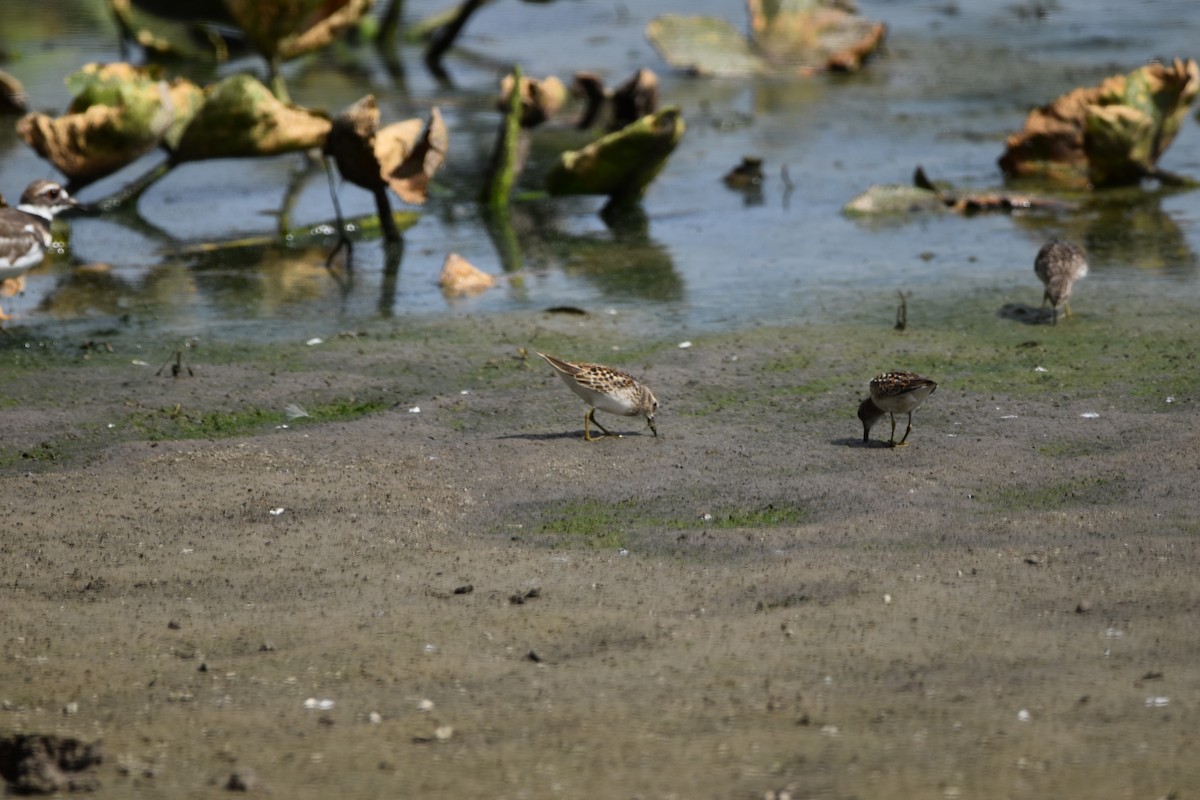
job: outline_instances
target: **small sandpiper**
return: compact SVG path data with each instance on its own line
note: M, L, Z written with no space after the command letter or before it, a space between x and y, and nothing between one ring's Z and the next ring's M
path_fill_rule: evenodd
M597 409L621 416L645 416L652 433L657 437L654 416L659 403L649 388L621 370L605 366L582 362L568 362L546 354L537 353L554 368L570 389L588 404L589 410L585 417L584 440L595 441L604 437L591 435L589 425L593 424L601 430L606 437L614 435L595 420L594 414Z
M889 446L896 447L905 446L906 440L912 428L912 413L937 387L937 383L911 372L898 371L881 374L872 379L869 385L870 396L862 401L858 409L858 416L864 427L863 443L868 443L870 429L885 414L890 415L892 425ZM901 442L896 442L894 437L896 424L895 414L908 414L908 425Z
M78 202L59 184L43 179L31 183L25 190L15 208L5 207L0 208L0 282L19 277L42 261L46 250L52 242L51 223L57 214L68 209L78 207Z
M1052 324L1057 324L1058 308L1062 305L1066 316L1071 317L1069 299L1074 283L1088 274L1088 265L1083 249L1073 243L1056 239L1043 246L1036 256L1034 268L1035 272L1045 286L1042 308L1049 302L1052 307Z

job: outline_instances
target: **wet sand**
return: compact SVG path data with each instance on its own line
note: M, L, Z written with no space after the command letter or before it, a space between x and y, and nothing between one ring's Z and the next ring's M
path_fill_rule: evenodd
M1189 393L1165 403L1160 387L1194 388L1194 330L1084 316L1052 329L989 317L977 334L806 326L710 336L682 350L673 342L634 345L607 322L526 314L382 329L312 347L201 349L189 358L196 375L173 380L131 363L132 339L116 337L113 353L33 355L6 348L0 578L4 587L0 734L39 733L101 742L104 760L89 773L98 797L212 797L235 773L256 792L279 797L785 797L1188 797L1200 786L1196 739L1197 496L1192 488L1200 430ZM657 440L637 421L601 417L629 435L591 444L581 441L584 407L545 365L520 358L519 347L611 362L647 379L662 402ZM940 380L904 448L864 447L854 410L875 365L915 369ZM1131 375L1123 385L1063 363L1102 332L1113 335L1094 362ZM989 341L1001 366L965 367ZM280 412L290 402L325 413L287 422ZM1179 370L1151 358L1175 342Z

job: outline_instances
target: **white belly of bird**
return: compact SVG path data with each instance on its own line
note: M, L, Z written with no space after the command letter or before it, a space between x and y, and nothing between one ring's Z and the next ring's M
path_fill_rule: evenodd
M901 414L910 412L922 403L932 391L932 387L923 387L896 396L877 398L873 398L874 402L880 409L893 414Z
M597 391L581 385L571 376L561 375L565 383L579 396L587 403L597 409L617 415L628 416L636 414L633 398L625 396L620 397Z

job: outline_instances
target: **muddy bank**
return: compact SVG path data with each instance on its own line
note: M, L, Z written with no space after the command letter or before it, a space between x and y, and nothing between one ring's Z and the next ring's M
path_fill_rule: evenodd
M103 743L95 797L211 797L236 772L273 796L754 797L788 788L794 797L905 796L937 797L1162 796L1200 786L1194 754L1196 495L1188 489L1200 433L1194 410L1196 328L1150 314L1111 315L1101 295L1058 329L1016 324L995 314L1005 298L985 294L923 315L905 335L881 325L796 326L696 338L690 348L629 340L611 320L522 315L370 329L314 347L207 345L191 355L195 377L172 380L134 363L134 337L113 337L114 353L4 345L1 580L5 587L0 736L39 732ZM627 437L582 443L583 408L545 365L520 358L521 347L610 362L647 379L662 402L657 440L633 420L617 422ZM941 380L903 450L861 446L854 408L871 373L886 368L909 368ZM311 415L289 420L288 403Z

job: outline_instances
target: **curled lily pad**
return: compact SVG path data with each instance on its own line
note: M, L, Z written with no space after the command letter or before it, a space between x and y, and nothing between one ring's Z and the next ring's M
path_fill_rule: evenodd
M379 128L380 115L374 95L367 95L336 115L323 151L333 157L342 176L347 180L371 191L390 188L407 203L422 204L427 198L429 180L443 164L448 147L448 133L439 109L431 109L428 125L419 119L412 119Z
M826 70L856 71L882 43L886 30L884 24L860 18L838 0L747 0L752 38L748 40L735 28L724 20L710 17L665 15L652 20L647 27L646 36L667 62L676 67L704 75L737 77L760 73L807 75Z
M269 156L322 147L333 123L324 114L280 101L259 81L249 75L234 75L206 89L204 102L182 133L173 155L177 163L207 159Z
M1100 86L1076 89L1031 112L1022 131L1009 137L999 165L1008 177L1034 177L1073 187L1131 185L1148 175L1158 175L1157 161L1173 141L1188 110L1200 90L1200 70L1194 60L1176 60L1171 64L1152 63L1125 75L1109 77Z
M667 159L681 140L686 127L679 108L673 106L644 117L616 132L603 137L580 150L565 152L547 177L547 189L554 195L587 194L603 195L623 200L640 198L648 185L665 165Z
M406 203L422 204L427 200L429 181L444 163L448 150L448 132L439 109L433 106L427 123L414 119L387 126L376 136L376 153L380 162L383 176L390 188Z
M1067 203L1053 199L1018 193L990 191L956 190L935 183L928 178L922 168L918 167L914 172L914 185L885 184L872 186L843 206L843 213L852 217L883 217L936 212L947 210L966 215L988 212L1007 212L1033 210L1062 210L1072 207Z
M845 3L838 0L747 0L753 37L768 63L776 70L805 74L824 70L857 71L869 55L875 52L881 44L885 33L884 24L858 17Z
M6 72L0 69L0 114L7 113L24 113L27 108L27 96L23 86L20 81Z
M92 64L68 77L67 84L75 94L67 114L57 118L37 113L27 115L18 121L17 130L23 140L79 186L102 178L131 163L177 133L190 119L200 101L202 91L189 81L178 79L169 83L160 79L157 70L122 64L98 65Z
M520 78L521 128L533 128L554 117L562 107L566 98L566 88L557 77L551 76L543 79L524 77ZM514 83L514 75L510 72L502 78L498 108L502 111L507 111Z
M646 36L663 58L674 67L705 76L720 77L740 77L767 71L766 63L754 50L749 40L731 24L720 18L701 16L687 16L668 14L653 19L647 25Z
M270 60L277 58L287 60L325 46L347 29L357 23L371 7L371 0L223 0L224 5L239 28L244 31L255 49Z
M136 6L129 0L107 0L107 6L124 38L135 43L149 54L162 58L210 57L222 61L227 60L231 42L232 20L221 3L210 0L138 0Z

